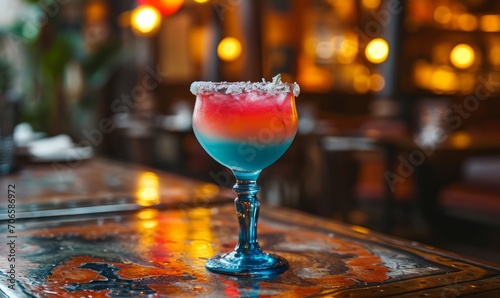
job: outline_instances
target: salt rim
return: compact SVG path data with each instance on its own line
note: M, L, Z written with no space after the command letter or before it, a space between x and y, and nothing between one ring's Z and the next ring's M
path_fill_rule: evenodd
M281 75L279 74L274 77L272 82L266 82L264 78L261 82L255 82L253 83L249 81L245 82L224 82L196 81L191 84L190 89L191 93L195 95L206 93L224 92L226 94L237 94L246 93L254 91L264 91L273 94L279 94L292 92L296 98L300 93L300 86L296 83L291 84L281 82Z

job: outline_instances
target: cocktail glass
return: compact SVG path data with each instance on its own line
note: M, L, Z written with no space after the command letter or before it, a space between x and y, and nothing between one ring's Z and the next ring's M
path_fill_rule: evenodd
M273 276L284 272L288 267L288 263L284 258L263 252L257 240L257 225L260 203L256 195L260 188L256 182L262 170L280 158L289 147L297 131L298 119L294 98L299 94L299 85L295 84L282 83L279 75L270 82L263 81L258 83L242 82L194 82L191 86L191 92L197 97L193 115L193 130L200 144L212 158L232 170L236 179L233 189L237 195L235 202L236 213L239 223L239 240L233 251L215 256L207 261L206 268L213 272L231 275L257 277Z

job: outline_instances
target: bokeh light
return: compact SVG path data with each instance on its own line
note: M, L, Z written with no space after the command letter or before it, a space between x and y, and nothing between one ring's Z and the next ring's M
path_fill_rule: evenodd
M376 9L381 4L381 0L362 0L362 5L368 9Z
M150 172L144 172L139 176L138 181L138 185L136 193L137 199L137 204L141 206L150 206L155 205L160 203L159 192L159 180L158 176L154 173Z
M316 55L321 59L330 59L332 58L334 53L334 49L333 45L331 41L322 41L318 43L316 47Z
M384 88L385 84L385 80L383 76L375 73L370 76L370 90L374 92L376 92L380 91Z
M99 22L103 20L107 17L108 11L106 6L103 2L99 1L91 1L85 6L84 13L86 21L91 22Z
M134 32L140 35L150 35L155 34L158 29L161 23L161 15L159 11L155 8L151 6L146 5L144 6L140 6L133 10L131 16L131 26Z
M389 53L389 46L387 42L383 39L381 38L376 38L372 40L371 40L366 47L365 52L366 58L371 62L377 64L384 62L387 58Z
M459 16L457 20L458 21L458 25L461 30L468 31L472 31L476 29L477 29L478 23L478 21L476 17L470 14L463 14Z
M481 30L488 32L499 32L500 30L500 15L483 15L480 20L480 24Z
M161 14L161 15L166 16L173 14L179 10L182 6L184 2L184 0L138 0L138 4L141 5L147 5L155 7Z
M439 93L448 92L446 93L451 93L455 92L458 88L458 82L457 75L453 72L451 68L446 66L442 66L444 67L439 67L435 69L431 77L431 87L434 92Z
M344 33L344 40L341 42L338 54L337 59L338 62L344 64L349 64L353 62L355 60L358 53L358 37L356 33L354 32L348 31Z
M471 142L471 138L469 134L465 132L459 131L455 133L454 133L451 138L450 140L453 147L460 149L466 148L470 146Z
M500 43L498 43L492 45L489 50L489 59L491 63L492 64L496 66L500 66Z
M227 38L222 39L217 48L217 52L220 59L224 61L233 61L238 58L241 54L242 50L241 42L237 39L232 37L227 37Z
M463 69L465 69L469 67L473 64L475 59L475 55L474 51L471 46L470 46L466 44L459 44L453 48L450 54L450 59L453 65L458 68Z
M438 23L445 24L449 23L452 19L452 13L450 9L446 6L439 6L435 9L434 14L434 18Z

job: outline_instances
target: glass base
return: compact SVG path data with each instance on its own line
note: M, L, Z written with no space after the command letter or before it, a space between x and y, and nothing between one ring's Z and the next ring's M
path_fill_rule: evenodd
M255 277L263 278L266 277L272 277L282 273L288 269L288 263L284 258L266 253L250 254L244 254L240 252L234 251L232 252L218 255L208 260L205 267L212 272L236 276Z

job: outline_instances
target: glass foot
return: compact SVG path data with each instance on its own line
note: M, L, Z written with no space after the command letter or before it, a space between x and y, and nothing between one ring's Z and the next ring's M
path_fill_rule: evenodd
M218 255L208 260L205 267L212 272L230 275L252 277L270 277L275 276L287 270L288 268L288 262L283 258L278 256L265 253L251 254L245 254L235 251L232 252Z

